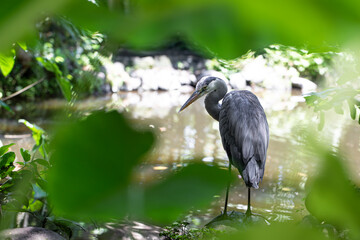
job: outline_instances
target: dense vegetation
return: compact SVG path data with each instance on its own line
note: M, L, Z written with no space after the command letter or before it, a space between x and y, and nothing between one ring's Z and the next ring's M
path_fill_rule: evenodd
M12 50L12 56L7 62L3 62L1 69L4 78L0 86L3 97L7 97L13 93L26 87L41 79L43 81L18 96L23 99L33 100L37 97L57 97L61 96L61 90L68 100L71 100L74 94L92 94L97 92L101 92L101 86L104 85L104 79L97 78L97 74L101 71L101 44L104 40L103 36L98 33L79 29L64 18L58 17L56 18L46 18L37 24L38 34L38 39L30 44L16 44ZM71 86L71 89L67 89L67 85Z
M99 1L95 3L83 0L70 1L62 0L49 1L37 0L31 4L27 1L18 0L10 2L5 2L0 10L0 40L1 98L0 105L10 113L12 103L6 97L36 82L34 87L20 94L23 99L31 99L63 95L71 104L78 96L101 92L105 80L99 77L103 61L109 54L109 49L120 46L138 50L155 49L165 45L174 37L180 38L194 50L209 58L215 58L213 68L228 71L238 67L239 60L234 60L251 49L275 63L281 62L297 69L302 75L320 82L323 69L328 67L336 52L346 45L354 53L350 70L344 65L341 74L324 92L313 93L306 97L307 104L320 114L319 130L325 121L323 112L333 108L342 115L348 106L352 118L360 121L358 96L360 87L358 79L356 45L351 45L352 41L356 42L360 18L360 4L356 1L295 1L284 3L280 1L263 1L251 2L227 0L220 3L216 1L157 1ZM134 130L119 112L94 112L89 116L68 114L51 137L47 136L44 130L24 120L20 121L32 130L36 144L32 150L21 149L22 162L15 164L15 153L9 150L11 145L1 146L0 151L0 219L0 228L4 229L23 226L15 218L22 213L31 214L30 225L45 227L56 231L69 238L85 226L91 228L91 221L103 222L131 215L135 219L145 219L155 223L170 224L191 207L202 208L207 206L212 196L219 193L227 182L226 171L203 164L190 164L162 181L144 185L134 182L132 176L133 172L154 144L154 135L150 132ZM343 164L343 156L325 140L312 136L313 128L309 126L309 131L304 137L307 149L324 164L318 175L309 181L305 202L311 224L282 223L244 228L230 236L214 231L222 238L287 239L358 239L360 235L360 197ZM184 230L188 238L196 238L214 232L210 230L196 231ZM170 238L178 238L181 234L173 227L166 230L163 235ZM97 141L110 138L111 142ZM299 48L283 46L291 45ZM285 45L271 45L277 43Z

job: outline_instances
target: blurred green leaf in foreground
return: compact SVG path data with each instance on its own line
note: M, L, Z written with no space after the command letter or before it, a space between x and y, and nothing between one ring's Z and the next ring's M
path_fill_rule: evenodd
M122 115L115 111L109 112L96 112L84 119L61 126L55 135L51 145L55 151L50 159L53 166L48 175L49 188L48 188L50 200L55 212L66 217L86 221L93 219L103 220L111 218L119 219L127 215L168 223L176 219L181 214L193 207L205 207L211 201L213 196L223 190L226 185L227 179L227 171L201 164L194 164L186 167L162 181L149 184L133 183L131 180L134 168L138 166L154 143L154 136L149 132L144 132L133 130Z
M350 236L354 239L360 239L360 209L359 205L360 199L360 193L356 190L355 185L349 180L349 174L344 165L344 160L338 154L327 149L323 146L315 142L316 152L322 161L320 170L316 177L311 181L307 185L308 194L305 203L309 212L321 222L325 222L333 225L339 230L350 230Z
M342 1L338 0L332 1L317 0L309 1L283 1L275 0L271 1L261 0L256 2L231 0L220 1L212 0L186 1L182 0L168 1L164 0L152 1L139 1L130 2L129 7L126 11L112 11L103 4L97 5L85 0L54 0L50 2L43 0L30 1L16 0L11 2L5 1L0 11L0 32L3 36L0 41L0 50L8 49L14 43L33 33L35 29L35 23L48 15L58 14L64 15L75 24L83 28L101 32L108 35L111 39L137 49L156 48L168 42L175 36L179 36L200 50L228 59L238 57L250 49L258 49L276 43L295 46L307 44L309 48L318 51L323 51L331 46L337 46L358 38L358 31L360 23L360 3L355 0Z
M270 226L264 225L254 225L247 228L231 234L226 234L219 239L248 239L265 240L263 239L272 240L306 240L331 240L331 238L328 238L322 233L319 230L297 225L292 223L275 223Z
M333 110L338 114L343 114L345 113L350 115L351 119L356 120L360 123L359 109L360 107L360 95L359 72L357 69L359 68L359 56L355 52L351 53L340 53L338 57L334 59L334 66L336 73L334 79L327 79L327 83L328 87L319 92L314 92L306 94L304 97L308 106L313 108L320 116L320 120L319 129L321 130L325 123L325 111Z
M14 65L15 61L15 51L16 50L12 49L6 53L0 53L0 69L3 75L4 76L6 77L11 71Z
M58 212L63 212L74 217L76 216L93 215L92 209L100 206L104 208L104 212L111 214L111 211L106 211L110 206L102 203L126 188L129 183L132 170L140 161L146 152L149 151L154 141L153 135L149 132L139 132L131 129L122 116L115 111L107 113L99 112L93 114L84 120L73 122L59 128L50 146L55 150L51 160L54 167L50 170L48 179L49 183L49 194L52 203ZM118 206L121 208L121 201Z

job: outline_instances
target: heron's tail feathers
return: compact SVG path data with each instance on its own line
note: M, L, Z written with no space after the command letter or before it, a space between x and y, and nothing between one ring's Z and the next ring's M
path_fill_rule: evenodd
M242 176L244 180L247 187L252 187L256 189L257 189L260 187L258 186L261 180L261 171L257 162L255 158L252 158L248 163L245 168L242 172Z

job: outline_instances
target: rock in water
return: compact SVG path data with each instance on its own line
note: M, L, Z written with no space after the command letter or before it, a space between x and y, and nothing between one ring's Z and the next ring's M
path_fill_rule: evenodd
M266 218L262 216L257 214L253 214L250 216L246 216L246 214L241 212L232 211L227 213L227 216L222 214L216 217L207 224L206 223L206 227L210 227L219 230L227 230L236 229L240 227L245 227L251 224L263 224L270 225L270 224L266 219Z
M25 228L20 228L10 229L4 230L0 232L0 239L17 240L65 240L65 238L58 234L50 230L42 228L36 227L27 227Z

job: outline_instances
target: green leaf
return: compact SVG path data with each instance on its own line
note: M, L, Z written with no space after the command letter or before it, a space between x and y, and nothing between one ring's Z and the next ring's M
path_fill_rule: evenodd
M48 190L51 202L56 211L74 218L91 217L95 219L110 217L120 217L119 212L123 214L126 209L119 201L127 201L122 194L129 184L133 169L150 149L154 141L154 136L149 132L142 132L132 129L129 124L122 115L115 111L109 112L95 112L84 120L73 122L63 126L55 133L51 146L55 151L50 158L53 165L48 174ZM108 204L103 203L112 200L115 201Z
M70 0L55 0L51 1L45 0L34 0L30 2L23 0L14 0L10 1L2 1L2 6L0 9L0 32L2 37L0 39L0 51L4 49L8 48L14 43L26 38L30 37L35 32L36 22L43 18L59 11L62 7L66 7Z
M325 122L325 116L323 111L320 111L319 118L320 116L320 121L318 125L318 130L320 131L324 128Z
M8 111L12 113L14 113L14 111L4 102L0 100L0 107L2 107L6 109Z
M308 96L304 96L305 100L307 105L311 106L315 105L313 104L320 98L317 95L317 93L309 93Z
M58 83L64 96L68 102L70 102L72 98L72 86L69 80L64 77L60 76L62 77L58 77L57 80Z
M29 165L30 165L29 169L32 170L34 176L39 176L39 172L37 166L38 165L33 162L30 162Z
M1 185L1 192L5 193L10 192L13 186L14 186L14 182L12 181L6 181L5 183Z
M48 185L47 181L41 178L36 178L36 180L35 178L36 182L39 186L44 192L45 193L46 193L45 191L47 188L47 183Z
M63 125L55 133L50 147L55 150L51 157L51 162L53 166L48 173L48 190L50 201L56 213L62 216L72 219L80 219L89 218L101 220L107 220L111 218L120 218L129 213L139 218L145 218L161 222L170 222L192 207L199 208L207 206L213 197L225 189L228 178L227 171L201 164L195 164L184 168L177 173L162 181L146 185L146 186L131 182L133 172L153 144L154 138L150 132L140 132L132 129L122 115L117 112L111 112L97 112L82 120Z
M335 104L334 109L337 114L343 114L344 112L344 111L341 105L336 105Z
M13 163L15 159L15 157L16 157L14 152L9 152L0 157L0 168L5 167Z
M28 121L23 119L19 119L18 122L21 123L22 123L32 131L32 136L36 143L36 144L34 147L33 151L39 149L44 142L44 137L45 131L40 127L35 124L33 124L29 122Z
M20 41L17 42L17 43L19 46L21 48L25 51L27 51L27 47L26 42Z
M2 179L10 175L15 168L15 166L11 165L8 166L3 168L2 168L0 172L0 178Z
M349 99L348 100L347 102L349 107L350 113L350 115L353 120L355 120L356 116L356 108L353 101Z
M12 71L15 61L15 51L13 48L11 51L4 53L0 53L0 69L5 78L7 75Z
M322 112L328 110L332 108L334 109L336 113L340 114L344 113L343 108L344 101L346 101L349 107L351 118L355 121L356 115L357 103L354 96L358 95L358 91L352 87L345 85L334 88L332 88L316 93L310 93L310 95L305 97L306 101L309 106L314 107L314 111L320 112L320 121L322 118ZM322 128L320 123L319 129L323 129Z
M37 159L32 161L32 162L36 163L45 167L48 168L50 167L50 165L48 161L44 159Z
M355 1L321 1L317 2L309 1L289 1L283 2L278 0L272 1L261 0L256 2L231 0L223 1L211 1L207 0L189 1L178 0L170 1L130 1L130 10L124 14L120 11L112 11L101 5L99 7L85 0L81 1L59 0L48 1L44 0L35 0L30 3L22 0L14 0L10 2L4 2L0 13L0 32L3 36L0 40L0 49L8 46L34 31L36 22L43 16L50 16L54 14L64 15L74 23L84 28L105 32L110 38L137 48L153 48L166 42L172 36L182 36L190 42L194 42L194 47L201 48L202 51L210 52L223 57L236 57L250 49L258 49L275 42L290 45L302 45L307 42L313 49L320 51L329 49L331 45L346 43L357 38L357 32L359 25L359 3ZM296 18L296 22L288 21ZM324 44L325 39L328 44Z
M36 60L42 64L46 70L54 73L57 78L63 75L62 74L62 73L56 63L53 62L42 57L37 57Z
M153 220L160 222L172 222L175 220L191 208L198 209L208 207L210 202L214 196L220 194L226 187L229 176L227 170L222 170L216 167L211 167L204 164L193 164L183 168L177 173L165 179L161 182L148 187L144 192L145 216ZM135 207L133 212L136 212L136 207Z
M30 161L31 157L31 156L28 150L24 150L23 148L20 148L20 152L25 162L26 162Z
M354 240L360 238L360 230L358 227L360 224L360 210L359 205L360 199L360 195L348 179L349 174L345 168L343 162L344 160L334 153L330 152L323 146L317 146L313 154L317 154L322 160L322 167L315 178L306 185L309 190L305 203L308 211L318 219L334 225L344 230L349 228Z
M7 152L11 146L15 145L15 143L10 143L12 144L5 145L1 147L0 148L0 156L1 156Z
M30 211L34 212L39 211L41 210L43 206L43 202L39 201L40 200L36 200L30 204L28 208L29 208Z
M45 67L45 69L49 71L54 73L56 77L57 82L63 94L67 101L71 101L72 97L72 86L69 80L64 77L63 76L63 75L57 64L41 57L37 57L36 59Z
M305 240L327 240L332 239L326 237L324 233L317 229L313 228L309 228L302 226L298 224L286 223L273 223L269 226L265 225L253 225L234 232L232 231L228 234L224 234L218 239L247 239L266 240L264 239L273 240Z
M43 129L36 125L31 123L24 119L19 119L18 122L21 123L22 123L27 127L34 133L40 135L45 133L45 131Z

